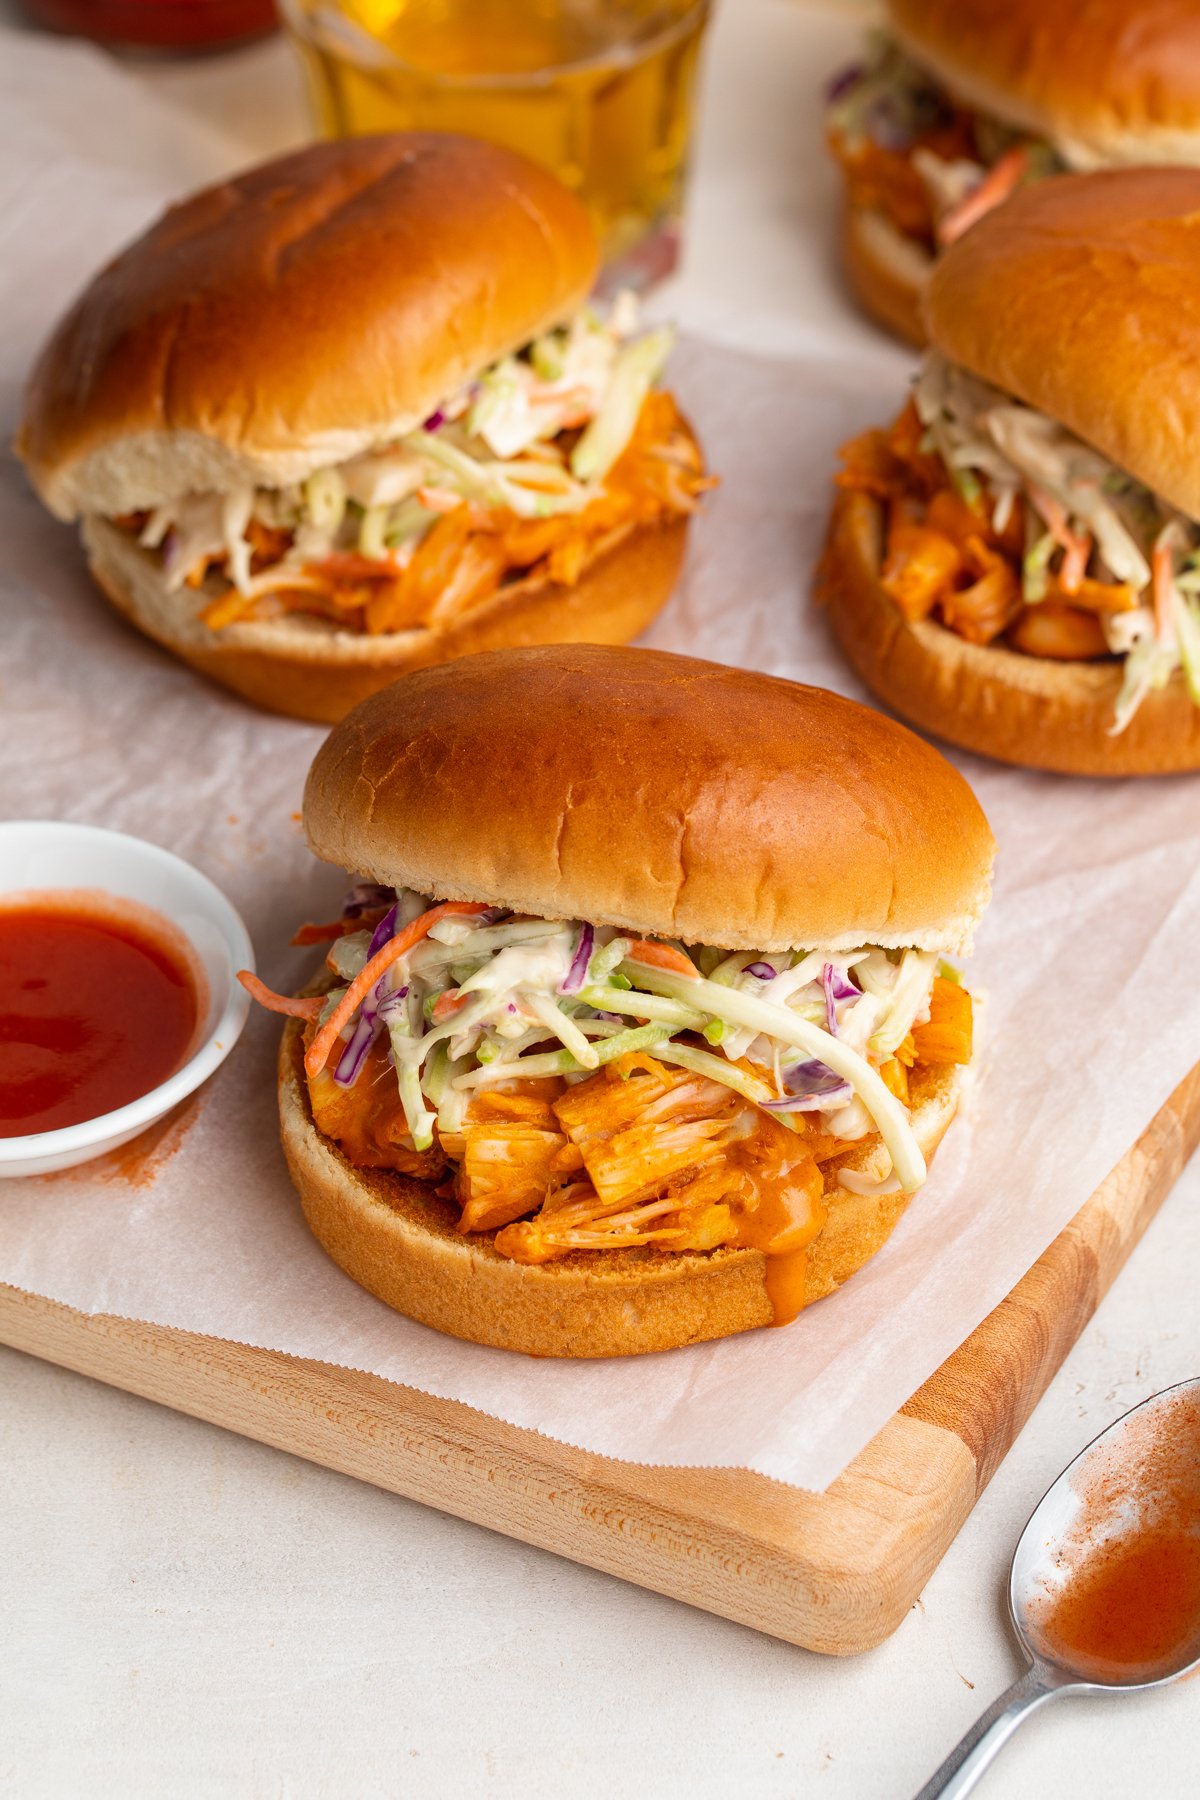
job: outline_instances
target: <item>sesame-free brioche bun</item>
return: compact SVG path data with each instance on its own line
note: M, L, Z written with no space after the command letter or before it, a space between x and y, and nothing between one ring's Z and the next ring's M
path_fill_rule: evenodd
M1149 693L1122 734L1110 735L1123 670L1119 660L1059 661L1020 653L998 644L975 646L933 619L908 623L880 584L885 522L879 502L861 492L848 492L836 499L818 577L818 591L846 659L869 688L907 721L960 747L1009 763L1075 775L1112 776L1166 774L1200 769L1200 709L1191 700L1179 671L1162 690Z
M436 1186L384 1170L358 1168L313 1123L303 1068L303 1026L291 1019L284 1030L278 1066L282 1147L309 1226L328 1254L357 1283L400 1312L449 1335L530 1355L593 1358L659 1351L771 1324L775 1314L767 1289L767 1258L761 1250L728 1247L706 1252L659 1252L651 1248L574 1253L539 1266L518 1263L496 1252L493 1233L462 1234L457 1228L458 1206L436 1194ZM850 1193L836 1178L840 1167L859 1171L869 1182L884 1173L880 1141L875 1133L825 1165L827 1221L807 1249L803 1303L810 1304L838 1288L883 1245L912 1197L901 1192ZM911 1125L928 1162L960 1104L963 1072L955 1067L913 1070Z
M1054 418L1193 519L1200 512L1200 170L1149 168L1052 178L1023 189L980 221L938 259L926 294L925 315L930 342L948 358Z
M623 643L640 634L667 601L678 579L686 548L688 518L619 528L598 541L577 581L569 585L540 573L505 585L489 599L444 624L379 635L345 630L320 617L298 613L275 620L237 622L215 631L198 618L200 608L222 585L168 592L158 561L117 528L94 516L84 522L83 537L93 578L127 621L204 674L261 708L303 720L332 725L367 696L413 670L500 646L574 642Z
M333 730L312 764L304 799L305 828L315 854L341 867L442 899L478 901L550 918L580 918L630 931L740 949L895 947L964 951L987 899L994 844L986 820L967 784L936 750L894 723L838 695L775 678L661 652L590 646L496 650L410 675L366 701Z
M596 237L582 205L553 176L508 148L448 134L406 133L319 143L201 191L175 206L97 275L60 322L38 359L28 386L18 447L42 500L63 519L90 513L117 515L165 504L189 492L224 492L245 484L281 487L410 431L476 372L570 314L587 297L599 265Z
M1053 140L1077 168L1116 163L1200 163L1200 13L1193 0L888 0L888 28L906 50L961 101L1008 124Z
M918 347L927 340L920 306L934 260L919 242L901 233L880 211L855 204L847 198L844 205L841 237L843 267L850 290L861 308L895 335Z

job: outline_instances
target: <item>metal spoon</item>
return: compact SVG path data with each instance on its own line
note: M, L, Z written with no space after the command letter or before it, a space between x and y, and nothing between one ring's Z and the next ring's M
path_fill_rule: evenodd
M1073 1665L1049 1647L1038 1625L1048 1594L1062 1588L1064 1558L1070 1564L1071 1527L1078 1523L1088 1489L1103 1484L1102 1500L1089 1500L1087 1536L1103 1535L1106 1523L1115 1537L1128 1528L1130 1511L1151 1511L1156 1494L1145 1478L1147 1448L1168 1432L1200 1468L1200 1411L1186 1399L1200 1395L1200 1377L1158 1393L1120 1418L1078 1455L1043 1497L1025 1527L1014 1554L1009 1583L1009 1617L1030 1663L1024 1673L985 1711L918 1795L915 1800L955 1799L968 1793L1024 1719L1045 1703L1065 1693L1140 1692L1172 1681L1200 1666L1200 1615L1169 1667L1159 1658L1152 1664L1128 1664L1114 1674Z

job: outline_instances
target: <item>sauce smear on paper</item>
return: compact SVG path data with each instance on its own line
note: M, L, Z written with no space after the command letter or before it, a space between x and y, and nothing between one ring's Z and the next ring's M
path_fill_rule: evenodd
M105 895L73 894L69 902L47 898L0 908L0 1138L46 1132L104 1115L150 1092L180 1067L192 1043L200 1010L196 980L175 929L145 908L121 905Z

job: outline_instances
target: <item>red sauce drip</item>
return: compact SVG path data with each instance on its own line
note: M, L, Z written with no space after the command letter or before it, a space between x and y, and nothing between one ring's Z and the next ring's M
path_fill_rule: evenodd
M197 984L184 949L172 927L143 908L122 908L103 896L82 897L72 906L48 901L0 909L0 1138L42 1133L102 1116L148 1093L178 1069L189 1051L200 1011Z
M1042 1647L1059 1660L1104 1679L1152 1679L1200 1656L1200 1399L1186 1392L1145 1416L1135 1417L1083 1476L1082 1512L1061 1558L1067 1581L1036 1609L1033 1623Z

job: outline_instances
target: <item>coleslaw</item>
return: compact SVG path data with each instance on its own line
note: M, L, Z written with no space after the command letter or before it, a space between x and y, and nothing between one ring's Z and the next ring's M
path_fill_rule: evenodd
M373 1079L393 1083L403 1121L400 1142L417 1156L461 1144L478 1103L543 1092L548 1082L563 1094L607 1069L624 1076L632 1065L695 1078L720 1107L731 1103L745 1137L757 1117L825 1146L825 1157L878 1133L884 1176L911 1193L925 1180L926 1167L909 1115L908 1071L914 1064L970 1061L970 999L956 970L933 953L913 950L727 952L720 947L641 939L609 925L514 915L473 903L436 903L410 890L382 891L377 917L348 916L337 926L305 928L308 934L337 930L326 959L335 984L324 997L292 1002L253 985L256 997L282 1011L309 1010L305 1065L310 1087L356 1088L373 1045L385 1056ZM644 1148L651 1160L663 1153L657 1142Z
M478 562L467 605L495 590L512 568L525 569L556 552L555 579L568 578L580 538L661 512L689 512L704 483L697 456L672 405L650 406L674 339L668 326L640 333L633 296L622 295L603 319L592 307L494 364L440 403L422 425L385 444L282 488L242 487L228 494L195 494L126 521L144 549L159 554L169 592L198 587L217 569L225 586L200 616L215 630L246 617L270 617L279 609L326 611L363 630L400 629L425 621L446 573L474 537ZM406 573L445 541L447 551L416 597L403 594Z

